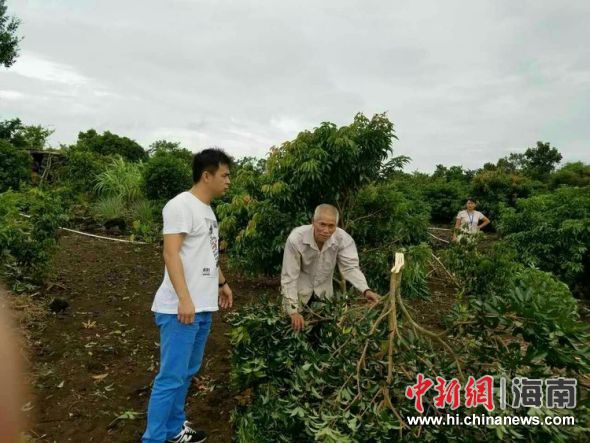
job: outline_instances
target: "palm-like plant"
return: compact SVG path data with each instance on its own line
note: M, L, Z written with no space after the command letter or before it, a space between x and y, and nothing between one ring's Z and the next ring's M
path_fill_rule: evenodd
M142 196L141 183L142 185L142 176L141 172L143 164L137 163L127 162L120 156L113 159L112 163L103 172L99 174L96 181L95 190L98 194L110 197L117 197L126 202L134 202Z

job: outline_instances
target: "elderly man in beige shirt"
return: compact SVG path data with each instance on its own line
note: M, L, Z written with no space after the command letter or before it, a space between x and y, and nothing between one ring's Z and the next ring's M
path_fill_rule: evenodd
M283 307L286 313L290 316L293 329L299 331L304 327L304 318L299 312L309 301L314 293L319 299L333 297L333 278L334 270L337 264L343 276L371 302L378 302L379 296L369 288L365 277L360 269L358 255L354 241L351 236L342 229L337 227L339 212L333 205L321 204L314 211L313 224L297 227L290 233L285 246L281 276L281 287L283 298Z

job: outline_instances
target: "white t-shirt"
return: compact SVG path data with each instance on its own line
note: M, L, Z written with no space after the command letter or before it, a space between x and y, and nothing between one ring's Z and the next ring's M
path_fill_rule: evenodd
M480 220L484 218L484 215L480 212L475 210L470 213L466 210L462 210L458 212L458 213L456 218L461 220L461 231L469 233L475 233L479 231L478 225Z
M190 192L183 192L169 201L163 209L163 234L171 234L186 233L180 252L186 283L195 307L195 312L218 311L218 264L219 260L218 237L218 226L216 218L210 206L202 202ZM156 293L151 311L168 314L177 314L179 300L171 282L166 268L164 279Z

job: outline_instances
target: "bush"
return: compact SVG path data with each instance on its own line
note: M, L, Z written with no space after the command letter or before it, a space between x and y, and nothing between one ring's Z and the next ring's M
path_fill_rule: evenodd
M191 164L185 160L182 156L178 156L173 153L161 153L149 159L144 166L143 173L143 188L147 197L152 200L169 200L181 192L188 190L192 185L192 175Z
M513 282L510 277L515 274L518 265L515 261L517 252L503 243L496 244L488 251L481 252L478 243L479 237L474 235L466 236L458 243L452 243L444 254L444 260L457 276L465 294L484 299L491 295L503 295L513 287Z
M546 376L550 368L563 369L577 373L583 373L590 369L590 352L588 348L588 327L580 321L576 301L565 284L546 272L520 266L515 274L510 277L510 288L503 293L491 294L481 298L474 297L466 299L466 305L456 306L454 312L450 317L462 331L467 331L481 340L482 344L470 358L481 359L482 364L493 362L496 351L506 351L506 369L514 373L521 368L528 367L529 376ZM502 337L503 341L497 349L497 337ZM467 306L467 311L459 312Z
M90 193L94 192L97 178L107 167L109 158L97 154L92 152L68 149L65 152L66 159L65 164L60 166L58 173L59 181L77 192L86 193Z
M13 289L17 291L29 289L42 283L48 269L50 261L56 245L58 229L66 220L60 199L48 192L43 192L37 189L33 189L25 193L17 193L10 191L0 194L0 258L4 275L14 284ZM26 214L28 218L21 215Z
M543 184L536 182L518 172L509 172L499 169L496 170L484 170L475 175L472 184L472 190L471 194L477 201L478 205L477 209L484 213L491 221L493 225L497 220L503 206L514 207L519 198L526 198L530 196L535 192L543 189Z
M551 272L568 284L574 291L588 294L588 276L590 272L590 187L580 188L563 187L558 189L552 193L519 200L515 208L507 208L502 212L500 222L500 231L505 235L508 242L513 245L518 253L518 258L522 263L530 264Z
M32 159L29 154L25 151L17 148L7 141L0 139L0 193L9 189L18 190L22 184L26 184L31 182L31 173Z
M460 166L452 166L448 168L441 165L437 165L435 172L423 183L418 186L422 192L425 200L431 207L431 219L436 222L448 224L452 223L457 213L464 205L467 198L470 194L470 188L474 173L473 171L466 171Z
M568 163L550 176L549 180L551 189L554 189L562 185L583 187L590 186L590 165L587 165L582 162L576 162L572 163Z

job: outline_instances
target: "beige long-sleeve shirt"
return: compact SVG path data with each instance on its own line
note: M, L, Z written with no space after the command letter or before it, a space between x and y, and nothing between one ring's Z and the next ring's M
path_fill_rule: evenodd
M342 229L337 228L333 235L325 242L321 251L317 245L313 233L313 225L305 225L294 229L290 234L285 245L281 276L281 288L283 299L283 307L287 314L298 312L309 300L314 292L319 298L329 298L333 296L333 275L337 264L345 279L361 292L369 288L365 277L360 269L358 255L355 243L351 236Z

